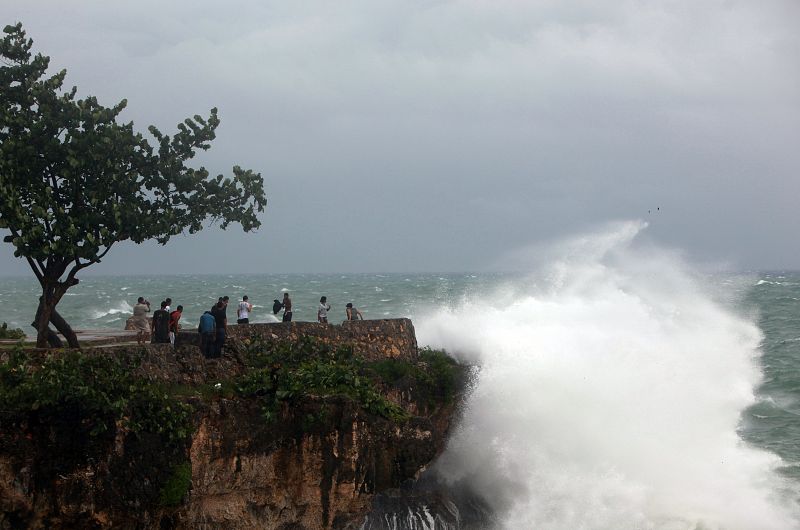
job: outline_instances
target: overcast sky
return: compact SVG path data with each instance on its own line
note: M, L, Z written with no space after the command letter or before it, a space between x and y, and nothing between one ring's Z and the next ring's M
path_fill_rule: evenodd
M613 220L642 219L650 223L646 237L704 262L724 262L738 268L800 268L800 3L795 0L535 1L229 1L60 1L4 0L0 9L5 23L22 22L37 51L50 56L53 69L68 68L67 84L109 106L126 97L129 105L123 116L144 133L151 123L170 133L183 118L218 107L222 122L211 150L197 163L226 174L235 163L262 173L269 201L259 232L245 235L237 226L174 239L167 246L123 244L93 269L102 274L146 272L277 272L478 271L494 268L521 248L589 230ZM5 274L27 274L27 265L5 244L0 245L0 268Z

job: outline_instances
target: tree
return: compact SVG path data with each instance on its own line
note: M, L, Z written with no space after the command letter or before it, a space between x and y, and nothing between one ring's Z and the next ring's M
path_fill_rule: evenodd
M264 210L266 200L261 175L234 165L232 178L211 177L205 168L193 169L186 165L199 150L208 150L219 122L215 108L206 119L197 115L182 122L173 136L164 135L152 125L148 128L155 145L133 129L133 123L117 123L117 118L126 106L125 100L110 108L100 105L95 97L76 98L77 89L63 90L66 69L47 77L49 57L31 53L32 44L21 24L5 27L0 47L0 228L10 233L3 239L15 246L14 254L27 260L43 291L36 314L37 346L47 346L51 322L74 348L79 345L75 334L55 308L68 289L79 282L77 275L84 268L100 262L116 243L129 240L138 243L153 239L165 245L173 235L199 232L207 222L218 223L224 229L231 223L239 223L245 232L261 226L256 214Z

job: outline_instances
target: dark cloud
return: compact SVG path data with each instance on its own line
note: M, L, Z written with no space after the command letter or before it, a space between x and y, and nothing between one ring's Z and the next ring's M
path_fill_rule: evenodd
M101 272L148 270L155 262L189 272L233 271L476 270L493 266L504 252L618 219L646 219L649 236L704 260L729 260L741 267L800 267L800 250L792 242L800 217L794 201L800 194L798 140L800 132L800 42L796 28L800 7L793 1L531 2L502 1L428 2L200 2L75 3L6 1L5 17L23 22L39 50L52 57L52 66L69 68L68 82L108 103L128 98L127 116L143 130L149 122L170 131L181 118L219 106L222 122L216 143L201 162L217 173L237 163L263 172L271 202L256 235L212 230L162 246L121 246L100 268ZM25 271L4 246L0 255L5 270ZM663 206L659 219L647 219L647 209Z

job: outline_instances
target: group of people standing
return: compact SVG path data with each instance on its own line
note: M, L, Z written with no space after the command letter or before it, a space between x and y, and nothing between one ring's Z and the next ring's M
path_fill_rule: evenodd
M282 319L283 322L292 322L292 302L288 293L284 293L282 301L275 299L273 305L273 314L277 315L282 308L284 312ZM328 323L328 311L332 308L327 302L327 297L323 295L320 299L317 314L318 323ZM363 315L358 309L354 307L351 302L346 305L346 320L363 320Z
M174 345L176 335L179 328L179 322L182 316L183 306L179 304L173 312L171 308L172 300L168 298L161 302L160 308L153 312L153 317L148 321L147 315L151 310L151 303L143 297L139 297L133 308L133 324L137 334L137 343L142 344L152 335L152 343L170 343Z
M147 315L150 311L150 302L140 296L133 310L133 324L137 334L137 343L142 344L152 335L152 343L170 343L174 346L183 310L182 304L171 312L172 299L168 298L161 302L160 308L153 312L152 319L148 322ZM201 316L198 327L201 351L206 358L217 358L221 356L227 334L227 309L229 296L221 296L212 307ZM273 315L283 310L282 322L292 322L292 301L288 293L284 293L282 301L274 300ZM237 307L237 324L249 324L249 316L253 309L253 305L246 294ZM325 296L321 296L316 319L321 323L328 324L328 312L331 308ZM346 306L347 320L363 320L363 314L349 302Z
M200 336L200 346L202 354L207 358L216 358L221 357L227 333L227 308L229 300L229 296L223 296L218 299L217 303L202 315L198 327L198 332ZM237 310L237 324L245 324L249 323L249 315L253 307L245 294Z

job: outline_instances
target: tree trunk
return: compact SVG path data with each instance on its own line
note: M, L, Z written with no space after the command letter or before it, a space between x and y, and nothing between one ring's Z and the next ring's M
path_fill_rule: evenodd
M49 325L52 323L64 337L71 348L78 348L79 344L75 333L66 321L56 310L56 306L66 291L67 287L60 284L54 287L44 281L43 288L43 293L39 300L39 304L33 325L37 330L37 347L44 348L48 346L55 347L63 347L62 341L58 338L57 334L50 329Z
M43 295L40 300L33 325L37 330L37 348L45 348L49 346L58 347L62 345L60 340L49 327L50 317L54 308L54 305L51 299L48 304L48 297Z
M47 342L50 347L57 348L63 348L63 343L57 334L53 330L48 327L47 332ZM38 338L38 323L42 305L40 300L40 304L36 314L35 319L30 325L36 329L37 329L37 340ZM38 339L37 342L38 345Z
M57 311L53 306L50 317L50 321L68 342L70 348L80 348L76 334L71 327L61 315Z

